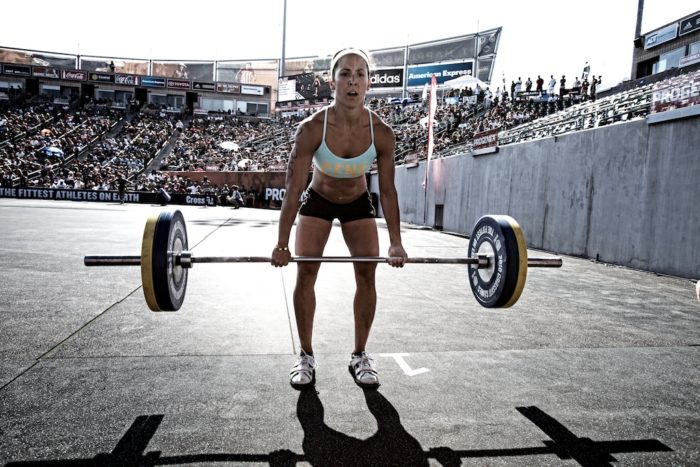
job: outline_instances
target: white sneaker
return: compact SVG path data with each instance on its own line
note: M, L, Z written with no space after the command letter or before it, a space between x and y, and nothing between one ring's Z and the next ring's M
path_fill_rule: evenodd
M316 363L314 357L305 353L304 350L301 350L299 357L295 364L290 371L290 382L291 386L297 389L301 389L315 385L315 373Z
M352 354L349 366L349 370L357 385L363 388L378 388L380 385L377 372L375 366L374 360L367 352L362 352L358 354Z

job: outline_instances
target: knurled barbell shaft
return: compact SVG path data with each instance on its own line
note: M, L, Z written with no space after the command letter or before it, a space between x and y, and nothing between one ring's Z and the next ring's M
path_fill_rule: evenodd
M349 257L345 256L328 256L322 257L300 256L291 258L291 262L303 263L314 262L341 263L389 263L390 257L370 256ZM488 257L481 257L440 258L430 257L409 257L406 263L431 264L476 264L480 267L488 267L489 263ZM137 266L141 264L141 256L85 256L84 261L85 266ZM271 263L271 257L251 256L204 256L200 257L190 256L190 262L195 263ZM528 267L562 267L562 259L557 257L550 258L538 257L530 257L528 261Z

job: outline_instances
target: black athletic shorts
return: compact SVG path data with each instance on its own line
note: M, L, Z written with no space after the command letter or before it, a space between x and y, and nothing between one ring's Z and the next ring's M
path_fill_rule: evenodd
M326 199L309 187L304 193L301 206L299 210L300 215L315 217L323 219L331 222L336 218L342 223L367 218L374 218L376 215L376 211L372 203L370 193L366 192L353 201L343 204L334 203Z

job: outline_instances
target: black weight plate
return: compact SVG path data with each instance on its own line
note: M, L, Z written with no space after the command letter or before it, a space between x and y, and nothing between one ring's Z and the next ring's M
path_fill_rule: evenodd
M153 238L153 255L152 266L153 288L158 307L158 311L177 311L182 305L185 296L187 281L187 270L175 262L175 255L188 248L185 222L182 214L179 210L162 212L158 217Z
M516 303L522 292L525 282L527 271L527 253L525 240L522 231L516 220L508 216L496 215L487 215L478 220L473 230L468 247L469 256L488 255L490 261L489 268L480 268L476 265L469 265L468 274L470 286L475 297L482 306L490 308L498 308L509 307Z

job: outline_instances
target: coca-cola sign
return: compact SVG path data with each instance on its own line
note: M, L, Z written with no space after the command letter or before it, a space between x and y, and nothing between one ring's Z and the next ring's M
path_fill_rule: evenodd
M115 74L115 83L118 84L133 86L138 86L139 84L139 78L138 76L130 75L117 74L116 76Z
M87 81L87 72L79 70L62 70L61 75L62 79L66 80L77 81Z

